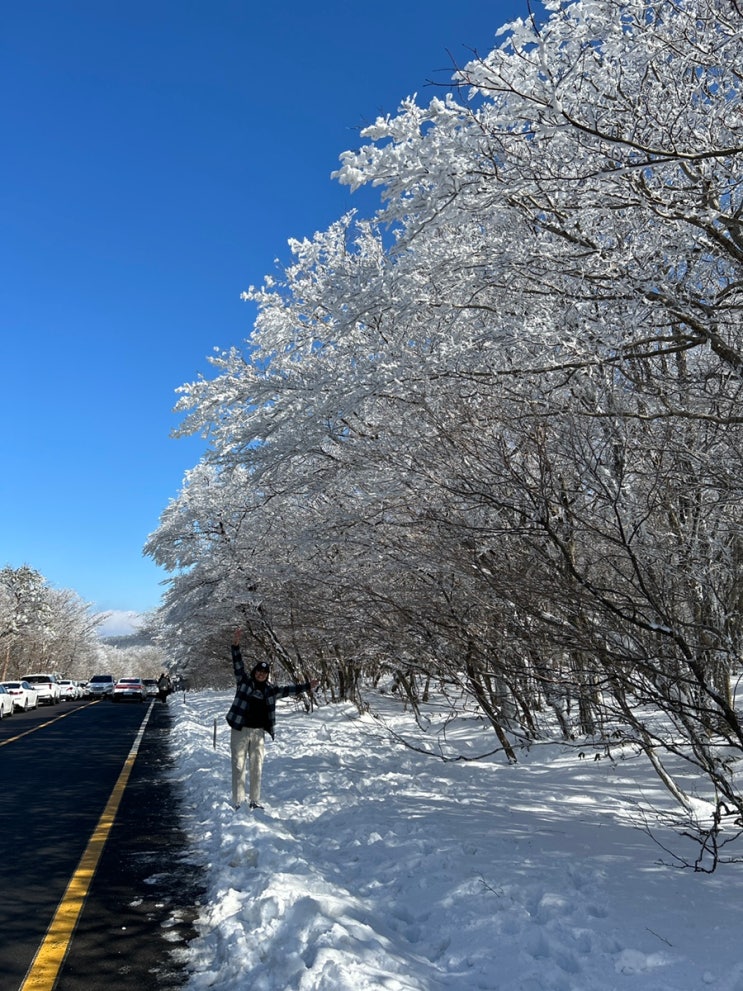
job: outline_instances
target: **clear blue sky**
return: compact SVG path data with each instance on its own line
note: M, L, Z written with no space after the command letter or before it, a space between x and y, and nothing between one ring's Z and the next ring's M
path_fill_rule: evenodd
M368 215L375 200L347 192L329 178L344 150L359 146L358 129L415 92L426 102L451 77L451 65L492 49L499 26L528 12L525 0L377 0L373 3L265 4L239 0L12 0L4 5L0 41L2 155L0 159L0 325L2 441L0 467L0 566L29 564L56 587L72 589L98 609L145 611L158 606L164 574L142 555L142 545L202 451L199 440L173 440L175 388L210 370L206 358L215 349L239 344L249 333L254 313L239 293L275 270L274 258L287 259L286 239L313 235L354 205Z

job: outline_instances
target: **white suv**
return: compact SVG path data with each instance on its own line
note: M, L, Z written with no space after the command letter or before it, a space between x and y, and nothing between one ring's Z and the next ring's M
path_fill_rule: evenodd
M88 681L88 691L93 698L112 698L115 682L112 675L95 675Z
M61 700L61 691L59 681L56 675L44 673L24 674L20 680L28 682L38 692L38 703L42 704L57 705Z

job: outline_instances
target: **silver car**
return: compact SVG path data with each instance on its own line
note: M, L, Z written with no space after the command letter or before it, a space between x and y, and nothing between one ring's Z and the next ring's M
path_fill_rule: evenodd
M92 698L112 698L115 682L112 675L95 675L88 681L88 692Z

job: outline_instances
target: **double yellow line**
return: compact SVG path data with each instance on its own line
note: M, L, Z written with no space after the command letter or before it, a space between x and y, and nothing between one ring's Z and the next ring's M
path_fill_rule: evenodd
M18 991L52 991L68 952L74 931L81 913L133 767L154 703L151 702L133 745L103 812L61 900L44 938Z

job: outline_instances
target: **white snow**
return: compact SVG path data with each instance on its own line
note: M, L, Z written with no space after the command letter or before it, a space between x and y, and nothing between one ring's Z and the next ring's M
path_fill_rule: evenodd
M185 826L208 885L197 926L200 935L182 951L190 971L187 991L474 991L701 991L743 991L743 866L728 865L709 875L663 865L672 859L643 828L636 801L671 809L670 799L639 756L617 750L613 759L592 759L599 750L563 744L539 745L519 752L519 764L509 767L499 753L473 761L444 760L404 746L400 738L433 753L472 756L497 749L497 739L475 715L449 720L431 710L427 735L391 697L379 697L383 720L360 714L349 704L323 706L309 714L292 700L278 704L276 743L267 742L263 795L265 812L235 811L230 804L229 732L223 717L233 696L226 692L192 692L171 698L176 775L183 789ZM654 838L678 851L682 841L661 831Z

